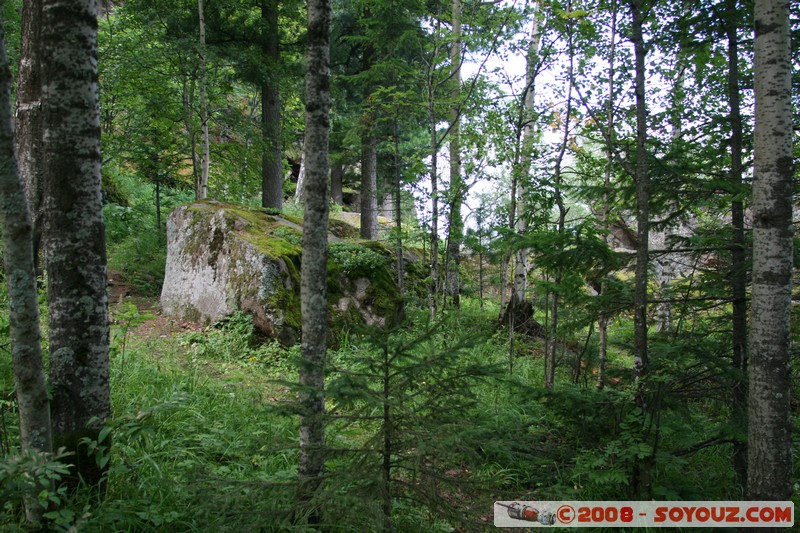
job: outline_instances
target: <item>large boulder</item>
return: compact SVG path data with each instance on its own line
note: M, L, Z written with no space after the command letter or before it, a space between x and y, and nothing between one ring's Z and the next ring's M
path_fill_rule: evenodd
M211 324L240 310L252 314L255 324L261 331L288 346L299 341L301 328L300 307L300 271L302 220L285 215L270 215L263 211L214 201L202 201L176 208L170 215L167 226L167 263L161 298L162 311L167 315ZM386 325L393 320L399 297L389 258L390 251L379 243L347 241L358 230L340 221L332 220L329 241L328 287L330 308L330 329L334 335L353 324Z

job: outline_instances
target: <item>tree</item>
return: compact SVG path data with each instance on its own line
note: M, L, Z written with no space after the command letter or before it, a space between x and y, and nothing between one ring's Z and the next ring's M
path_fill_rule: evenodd
M39 323L38 292L36 287L33 246L33 233L25 194L17 168L14 147L14 131L11 113L11 85L12 79L6 56L2 14L0 14L0 218L3 230L5 272L8 288L11 345L19 417L20 445L23 452L52 452L50 409L42 362L41 339ZM35 499L26 504L27 520L37 526L41 520L42 509Z
M207 90L207 55L205 21L204 8L204 0L198 0L199 42L199 68L200 72L199 76L200 88L200 113L203 147L203 151L201 159L201 168L199 179L195 185L195 198L201 200L206 198L208 193L208 183L210 164L209 116Z
M452 38L450 45L450 71L451 97L449 147L449 176L450 180L448 230L446 256L446 291L454 307L460 307L460 258L464 227L461 209L467 192L462 174L460 127L461 106L462 28L462 0L452 0L451 12Z
M109 381L109 347L106 257L100 170L101 159L97 77L97 33L96 4L94 0L46 0L43 4L41 36L42 54L43 185L45 217L44 236L45 260L48 276L51 403L54 447L65 446L73 455L75 477L68 483L74 487L79 477L91 487L100 484L104 470L81 442L84 438L97 439L104 422L111 416Z
M262 152L262 207L277 209L281 209L283 197L282 179L283 171L281 141L281 112L279 82L280 45L278 0L261 0L262 33L262 47L263 61L268 67L261 87L262 133L264 146Z
M300 378L300 453L298 471L300 501L308 501L321 484L324 470L325 452L324 415L325 411L324 392L324 375L327 345L327 237L329 210L328 173L330 86L330 29L331 7L329 0L311 0L308 4L307 69L306 80L306 128L304 145L306 170L304 198L305 202L301 271L301 302L302 336ZM318 521L317 513L312 513L310 522Z
M41 160L41 70L39 43L39 34L41 26L42 0L31 0L23 3L21 50L18 81L16 89L16 115L15 119L16 133L15 139L20 177L25 188L28 208L30 214L33 234L34 261L37 263L41 245L42 217L42 188L40 172Z
M647 52L643 35L644 20L646 8L643 0L631 0L630 4L632 16L631 37L634 45L635 65L636 133L635 167L634 180L636 187L636 205L637 239L634 300L634 369L637 380L641 380L645 374L648 361L647 352L647 318L648 296L647 291L649 260L649 193L648 156L646 147L647 135L647 115L645 77L645 60Z
M755 0L755 151L753 193L753 264L749 351L749 391L748 498L755 500L789 500L792 493L792 459L790 407L791 387L789 366L792 257L793 253L792 209L792 178L793 172L791 76L792 70L789 31L789 0Z
M747 368L747 281L744 204L740 196L736 195L731 202L732 256L731 288L732 298L732 362L737 375L733 386L732 417L734 424L740 428L746 427L746 413L747 389L745 379ZM732 190L742 187L744 170L743 165L743 128L740 101L738 18L737 0L726 0L725 31L727 35L728 71L728 91L731 165L729 174ZM733 458L734 468L741 486L746 488L747 472L747 443L740 439L735 439L733 446Z

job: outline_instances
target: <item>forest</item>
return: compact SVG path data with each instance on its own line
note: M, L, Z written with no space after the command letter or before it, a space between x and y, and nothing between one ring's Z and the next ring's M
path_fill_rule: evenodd
M6 0L0 3L0 219L4 268L0 290L0 531L203 531L469 532L495 529L496 502L631 501L800 502L798 336L795 238L800 123L800 3L796 0L306 0Z

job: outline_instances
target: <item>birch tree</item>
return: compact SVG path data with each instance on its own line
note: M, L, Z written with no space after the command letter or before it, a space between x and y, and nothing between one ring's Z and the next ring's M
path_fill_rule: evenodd
M45 262L48 274L51 404L54 448L64 446L73 453L74 473L90 486L98 485L104 473L81 440L85 438L96 439L106 419L111 416L109 381L109 346L106 256L100 169L101 162L97 75L97 5L95 0L44 0L43 5L41 40L42 49L43 183L45 219L44 234Z
M790 407L791 387L789 366L792 256L793 252L792 209L792 182L793 168L791 78L792 71L789 29L789 0L755 0L755 117L753 203L753 253L752 298L750 320L748 479L748 498L754 500L789 500L792 494L792 459Z

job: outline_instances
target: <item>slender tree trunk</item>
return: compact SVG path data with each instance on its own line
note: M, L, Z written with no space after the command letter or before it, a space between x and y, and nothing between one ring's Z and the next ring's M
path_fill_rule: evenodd
M397 286L400 296L400 300L398 312L398 322L405 320L405 285L404 281L405 269L403 250L402 205L402 190L399 139L399 129L397 117L395 116L393 127L394 159L394 193L395 197L394 201L395 207L394 213L395 219L396 245L396 256Z
M789 0L755 0L755 154L753 192L753 265L749 355L749 409L748 498L754 500L790 500L792 493L792 459L790 406L791 390L789 363L793 241L792 216L793 135L791 89L791 69L789 26Z
M262 30L262 55L267 69L262 86L262 133L263 139L262 162L262 208L282 209L283 193L283 159L281 145L281 113L279 87L279 72L280 55L277 0L262 0L261 6Z
M535 2L529 44L526 59L526 84L523 99L518 130L521 130L521 139L518 134L518 148L515 155L516 163L514 171L512 194L515 194L514 205L511 215L511 227L519 234L523 234L528 230L525 199L525 185L522 178L529 176L533 150L535 131L534 112L535 114L536 79L539 67L539 50L541 42L541 7ZM512 305L515 305L524 299L528 283L528 249L520 249L515 252L514 278L511 297Z
M294 200L296 204L300 204L304 203L305 199L306 166L306 148L304 147L301 153L300 167L299 169L297 183Z
M735 195L731 205L732 252L731 288L733 301L732 308L732 363L736 373L732 390L732 422L735 428L744 431L747 426L747 387L745 379L747 370L747 308L746 295L747 275L744 224L744 206L742 200ZM728 41L728 97L730 108L730 139L731 161L730 178L732 190L736 190L742 188L743 176L742 148L743 142L743 127L740 106L738 36L737 0L727 0L726 29ZM735 439L733 446L733 463L738 482L746 494L747 474L747 442L741 439Z
M0 220L2 224L4 248L3 255L9 303L9 314L12 360L19 418L20 447L23 452L42 453L52 452L51 422L47 390L43 369L37 288L33 249L33 233L27 206L26 196L18 171L14 151L14 131L11 112L11 87L12 79L5 50L4 21L0 12ZM35 526L41 525L43 509L35 498L25 501L27 522Z
M368 124L367 131L362 139L361 170L361 196L360 235L362 239L374 240L378 238L377 217L377 152L376 141L372 126Z
M192 175L196 199L200 181L200 171L201 163L197 148L197 132L194 123L194 82L184 77L182 85L183 118L185 127L190 144L190 158L192 165Z
M601 223L604 229L603 237L604 243L609 244L610 219L610 195L611 173L613 165L614 106L615 94L614 86L615 68L615 57L617 33L616 27L617 21L617 0L612 0L611 11L610 47L609 54L608 105L607 111L608 119L605 150L606 162L604 170L603 201L601 212ZM605 370L607 359L608 336L607 334L609 319L608 315L602 314L598 319L599 350L598 356L599 362L596 389L603 390L605 382ZM601 298L607 290L607 282L604 278L601 282L600 294Z
M207 197L208 182L210 165L209 113L208 111L206 51L206 39L204 9L204 0L198 0L199 25L200 39L200 90L201 122L203 145L203 152L201 162L201 169L198 186L196 192L196 199L201 200Z
M438 174L437 170L438 160L438 151L436 125L436 117L434 109L434 96L432 88L432 80L430 80L431 84L429 98L429 122L431 141L431 169L430 173L431 181L431 222L430 245L430 284L429 307L431 318L435 317L437 310L437 296L439 287L438 278L438 247L439 243L438 228Z
M648 361L647 344L647 309L648 303L647 286L648 282L649 224L649 188L648 165L646 148L647 128L647 115L645 85L645 65L646 51L643 35L644 0L631 0L632 14L632 37L634 45L635 63L636 136L636 165L635 170L637 235L638 243L636 254L634 300L634 370L637 381L641 382L645 375Z
M339 160L335 158L332 162L331 175L331 199L338 205L343 205L343 195L342 184L344 173L344 164Z
M308 5L308 29L306 91L306 130L304 143L306 159L305 202L301 272L301 299L302 333L300 376L301 391L300 396L301 412L299 428L300 450L298 470L299 484L298 495L301 502L308 502L321 485L325 461L324 406L324 375L327 345L327 239L329 208L328 180L329 162L330 56L330 29L331 7L329 0L309 0ZM310 519L312 523L318 522L318 513L313 512Z
M572 22L568 22L567 26L568 42L568 59L566 112L564 122L564 132L555 163L554 176L554 189L555 201L558 211L558 218L556 230L559 235L563 235L565 231L565 223L567 211L564 202L562 192L562 168L563 160L569 140L572 109L572 94L574 82L574 61L573 28ZM559 294L558 289L563 275L558 269L555 273L554 283L557 288L553 295L552 301L550 345L548 351L549 362L545 385L549 389L554 386L558 332L559 304ZM571 0L567 1L567 11L571 12Z
M460 253L463 240L463 230L464 226L461 210L466 193L461 164L460 120L461 106L462 23L462 5L461 0L452 0L452 11L451 16L453 38L450 44L451 74L451 97L449 155L450 183L450 199L447 244L447 263L446 292L450 299L451 304L455 307L460 307Z
M72 471L76 476L67 483L75 488L78 475L90 486L99 487L105 470L79 441L84 438L97 439L104 422L111 416L109 380L109 349L106 256L100 169L101 162L97 75L97 8L95 0L47 0L43 3L42 48L42 99L44 146L43 172L45 220L44 242L48 280L51 402L54 449L64 446L74 454L70 459L75 465Z
M34 261L36 265L37 274L40 274L39 255L41 250L42 228L42 208L43 204L41 176L42 127L41 120L41 82L40 35L42 19L42 0L28 0L22 4L22 32L19 69L16 91L16 145L19 173L25 190L32 227Z
M647 328L649 247L649 189L648 164L646 148L647 130L647 118L645 78L645 68L646 51L643 34L645 7L646 0L631 0L632 18L632 38L634 46L635 68L636 132L636 164L635 169L637 237L634 296L634 374L637 386L636 401L642 412L643 427L647 427L647 416L656 417L655 409L652 413L647 405L645 381L648 363L648 332ZM653 456L637 459L634 484L637 499L650 499L651 495ZM647 431L643 437L647 439Z
M393 443L393 420L391 408L393 404L392 390L391 386L393 363L389 350L388 341L385 341L383 347L383 388L382 392L383 408L383 417L382 421L383 427L382 464L383 487L382 494L383 532L390 533L394 530L392 519L392 495L391 486Z

